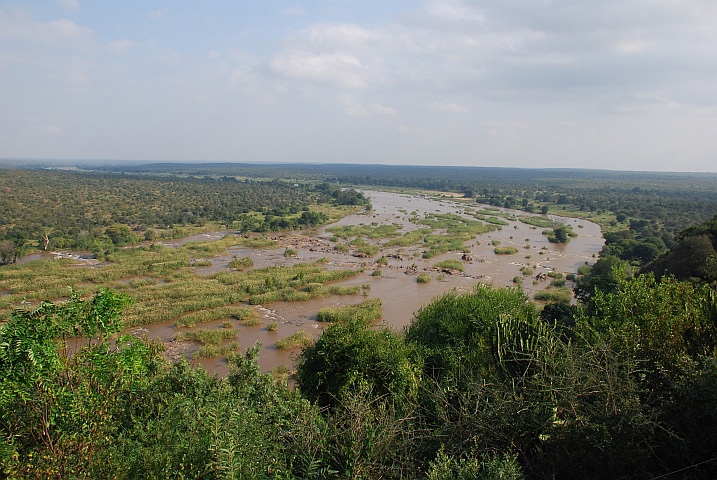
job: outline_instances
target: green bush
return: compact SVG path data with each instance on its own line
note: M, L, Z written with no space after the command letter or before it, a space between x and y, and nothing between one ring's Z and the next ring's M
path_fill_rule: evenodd
M281 350L299 347L304 347L309 345L313 343L313 339L310 334L303 330L301 330L295 333L276 342L276 347Z
M253 266L254 262L250 257L237 258L235 255L234 258L229 262L227 266L231 269L240 271L248 267Z
M414 398L418 392L420 373L420 364L416 363L412 349L402 341L401 337L386 329L377 331L370 329L364 321L350 320L335 323L325 330L317 342L303 350L298 360L296 379L302 393L322 406L335 406L338 399L349 391L369 388L373 397L386 397L396 401L404 401Z
M572 292L569 288L565 287L559 288L548 288L534 294L534 299L542 301L550 302L554 302L569 303L572 298Z
M487 374L495 368L494 356L492 352L491 343L495 334L496 322L501 315L509 315L527 320L531 320L537 317L535 306L527 301L527 297L518 289L495 289L488 285L478 284L472 293L460 295L453 293L444 294L419 310L406 332L406 340L421 346L429 352L426 359L427 373L434 375L449 374L454 368L467 367Z
M430 274L426 273L420 273L417 277L416 281L418 282L416 283L428 283L431 281L431 277Z

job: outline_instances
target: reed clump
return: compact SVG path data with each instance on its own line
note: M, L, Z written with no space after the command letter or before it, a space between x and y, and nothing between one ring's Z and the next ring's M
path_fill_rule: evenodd
M340 322L344 321L357 320L368 323L381 318L381 307L382 303L380 299L371 299L358 304L339 307L327 307L320 309L317 315L317 320L321 322Z
M313 344L313 339L310 334L303 330L301 330L295 333L276 342L276 348L282 350L299 347L304 347Z

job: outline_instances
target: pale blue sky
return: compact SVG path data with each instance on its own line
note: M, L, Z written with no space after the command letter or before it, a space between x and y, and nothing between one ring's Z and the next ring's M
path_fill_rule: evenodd
M0 157L164 161L322 162L538 167L572 167L676 171L717 171L717 3L712 0L650 0L356 1L352 0L292 1L12 1L0 0Z

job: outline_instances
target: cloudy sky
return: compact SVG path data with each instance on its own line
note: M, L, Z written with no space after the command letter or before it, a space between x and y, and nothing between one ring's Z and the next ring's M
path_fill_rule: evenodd
M672 171L717 171L717 2L713 0L393 0L199 1L0 0L0 157L166 161L319 162L532 167L568 167Z

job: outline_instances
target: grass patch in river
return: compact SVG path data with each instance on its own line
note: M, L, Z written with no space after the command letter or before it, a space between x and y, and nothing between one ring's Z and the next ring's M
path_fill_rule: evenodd
M258 315L249 307L223 306L217 308L192 312L184 316L180 319L173 323L175 327L193 327L198 323L202 323L223 318L234 318L238 320L247 320Z
M235 338L237 335L237 330L233 328L223 328L219 329L198 329L185 332L176 333L173 340L178 341L195 341L206 345L209 344L218 345L225 339Z
M431 277L430 274L426 273L420 273L417 277L416 282L419 283L428 283L431 281Z
M381 305L382 303L380 299L373 299L358 303L360 304L338 307L327 307L320 309L317 315L317 320L321 322L337 322L353 320L357 320L368 323L381 318Z
M434 265L434 267L441 268L445 268L457 270L463 272L465 269L463 263L459 260L445 260Z
M366 255L364 256L372 257L378 253L379 247L371 245L367 245L362 247L357 250L359 254Z
M228 268L233 270L240 271L244 270L246 268L253 266L254 264L253 260L249 256L245 257L239 258L235 255L233 258L227 265Z
M536 216L519 216L518 218L520 222L530 225L542 228L548 228L552 227L553 223L550 219L546 217Z
M487 233L496 230L497 226L483 223L475 220L468 219L456 214L428 214L425 218L418 220L418 223L427 225L434 229L445 229L446 234L429 234L424 237L424 244L428 247L423 253L423 258L430 258L451 251L466 251L467 247L463 243L471 240L477 235Z
M352 237L366 237L372 239L390 238L400 235L398 231L403 227L401 225L394 224L390 225L384 225L372 226L360 225L358 226L350 225L331 227L327 228L327 231L332 233L337 237L346 239Z
M215 344L201 346L199 350L192 355L192 358L213 358L221 356L225 356L231 353L233 353L239 350L239 346L238 342L234 341L229 343L225 345L213 345Z
M384 243L383 246L388 248L393 247L405 247L413 245L422 242L425 236L431 233L432 230L424 228L425 229L419 229L408 232L399 237L391 239Z
M313 338L305 331L301 330L301 331L295 333L276 342L276 347L281 350L299 347L304 347L309 345L313 343Z

